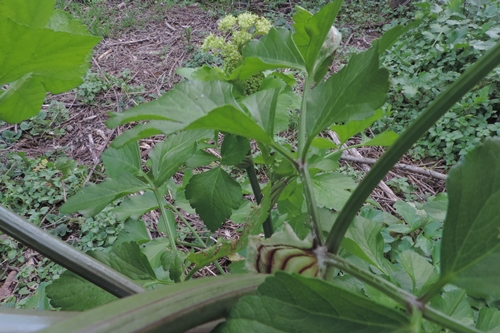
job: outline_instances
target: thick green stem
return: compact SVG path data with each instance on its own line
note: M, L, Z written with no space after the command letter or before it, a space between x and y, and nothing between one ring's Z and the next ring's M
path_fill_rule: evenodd
M299 171L302 182L303 188L303 192L305 197L310 221L314 239L315 239L315 246L324 246L321 224L319 217L318 209L314 195L312 181L306 163L300 167Z
M350 263L346 260L334 254L328 254L328 258L326 258L325 263L335 267L362 281L367 284L389 296L405 307L408 311L414 315L414 311L421 311L424 318L429 320L450 330L457 333L481 333L474 328L465 326L461 323L450 317L432 308L428 307L412 294L399 288L388 281L370 272Z
M298 144L298 156L299 160L305 163L307 154L307 99L312 86L313 78L307 75L306 74L306 79L304 84L300 115L299 121Z
M250 183L257 203L259 206L262 200L262 195L260 185L255 171L255 167L251 155L249 155L249 165L245 169L249 178ZM272 220L270 212L269 212L268 216L263 225L264 232L265 238L271 237L274 231L273 229Z
M367 175L357 187L344 206L336 220L326 241L328 252L336 254L340 250L341 243L350 224L365 201L369 196L373 190L403 155L430 127L470 90L477 84L492 70L500 63L500 42L496 46L489 51L474 64L467 69L465 73L444 92L439 95L434 101L421 115L418 119L411 124L408 128L390 148L386 152L373 167Z
M144 177L150 185L154 193L161 212L161 220L165 227L170 244L171 250L173 251L177 251L175 233L167 219L167 215L162 195L159 190L152 181L146 174L143 174Z
M81 252L69 245L37 227L1 206L0 207L0 230L20 242L55 262L103 289L118 297L124 297L143 292L146 290L128 278L100 262Z

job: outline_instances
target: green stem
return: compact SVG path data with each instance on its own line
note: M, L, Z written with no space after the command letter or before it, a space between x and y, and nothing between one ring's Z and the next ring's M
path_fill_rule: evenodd
M81 252L69 245L37 227L19 216L0 206L0 230L20 242L55 262L103 289L118 297L124 297L143 292L146 290L128 278L93 258Z
M300 115L299 121L298 144L298 156L299 160L305 163L307 154L307 100L312 84L313 80L311 76L306 75L306 79L304 84Z
M435 295L437 295L448 282L448 280L446 277L442 277L435 283L434 283L426 293L420 297L419 296L419 301L423 303L424 304L428 303Z
M206 248L206 244L201 238L196 231L188 222L175 206L174 206L169 203L167 203L167 206L176 213L186 226L193 234L196 239L202 246Z
M262 200L262 195L260 185L255 171L255 167L251 155L247 156L249 159L249 165L245 168L257 203L259 206ZM272 220L270 212L269 212L268 216L263 224L265 238L271 237L274 231L273 229Z
M370 272L350 263L346 260L334 254L328 254L325 263L333 266L354 277L389 296L405 307L408 311L414 315L414 311L421 311L424 318L429 320L450 330L457 333L481 333L474 328L465 326L451 317L425 305L417 297L410 293L397 287L388 281Z
M304 195L305 197L310 221L314 239L316 243L315 246L323 246L324 242L323 241L322 229L317 206L313 190L312 180L311 179L307 164L303 164L299 170L300 175L302 182Z
M298 164L294 156L287 150L278 144L274 142L270 144L270 146L285 158L298 170Z
M154 193L161 212L161 220L163 224L164 222L165 227L172 251L177 251L175 236L174 238L175 233L170 224L167 220L167 215L164 204L162 196L159 190L155 185L151 179L146 175L148 174L143 173L142 175L147 181L150 185Z
M227 274L223 269L217 260L216 260L213 262L216 267L219 271L221 275L227 275Z
M340 250L341 243L350 224L365 201L369 196L373 190L403 155L432 125L448 110L466 93L470 90L477 84L492 70L500 63L500 43L499 43L484 55L474 64L467 69L465 73L461 75L459 79L449 86L447 90L439 95L429 107L408 128L390 148L386 152L372 168L371 170L356 188L339 214L330 232L326 241L326 245L329 252L336 254Z

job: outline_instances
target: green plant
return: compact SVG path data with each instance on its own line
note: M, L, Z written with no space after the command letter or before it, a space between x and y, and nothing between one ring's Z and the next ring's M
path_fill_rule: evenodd
M419 5L424 16L421 24L411 29L405 38L398 41L386 54L384 64L391 70L393 84L388 102L387 114L377 126L380 130L391 129L400 133L419 116L428 103L434 100L446 87L457 79L469 65L477 60L488 49L495 45L500 27L500 20L497 14L500 8L496 1L440 1L436 3L424 2ZM500 135L500 126L497 122L500 92L500 70L496 69L482 82L468 93L455 105L422 137L411 151L418 158L443 158L447 164L454 164L458 158L471 150L485 138Z
M397 26L373 43L372 48L353 57L344 68L323 81L332 59L330 30L342 1L326 4L315 16L300 8L294 17L295 32L273 28L266 36L248 43L243 49L243 63L232 72L230 78L217 76L206 67L196 71L196 76L180 84L156 101L113 115L107 123L111 128L130 121L149 120L125 132L114 141L103 157L108 179L97 185L88 185L61 208L93 215L118 198L139 192L119 209L139 215L156 208L160 209L160 222L169 237L156 240L155 251L140 221L131 219L121 242L108 252L96 251L89 253L97 262L72 250L62 251L65 244L50 238L16 216L0 209L1 228L110 292L105 293L73 273L67 273L47 288L53 303L66 309L80 310L101 306L71 317L62 311L59 318L47 317L54 325L44 324L47 332L65 332L69 326L95 332L168 330L178 332L227 315L227 321L215 328L216 332L330 331L333 326L343 331L398 332L442 331L442 327L457 332L488 331L500 326L498 310L481 305L475 323L468 300L470 295L477 300L475 305L497 300L500 295L496 257L498 241L499 140L487 140L467 155L450 173L448 184L449 201L440 246L433 244L438 238L444 202L435 197L423 211L405 203L397 203L398 213L406 223L367 207L356 216L373 189L404 153L455 103L500 63L500 45L495 46L440 95L396 141L393 133L386 132L362 144L391 146L357 187L350 179L336 172L339 146L317 135L329 127L338 133L342 143L369 126L382 115L376 110L385 102L389 73L380 66L379 56L407 29ZM181 218L176 205L183 203L182 192L210 230L215 230L241 206L242 190L222 165L237 166L249 170L253 164L248 154L250 138L258 143L268 182L263 189L252 180L258 205L251 208L239 241L226 241L187 255L177 249L176 217ZM290 68L303 72L305 80L300 111L297 147L277 143L275 121L281 96L289 96L290 78L275 69ZM248 268L273 276L249 274L187 281L201 265L246 248ZM184 172L184 185L172 192L168 180L184 165L205 165L214 161L219 165L194 175ZM149 154L149 162L143 167L138 150L137 139L158 134L168 135ZM269 71L258 91L250 95L242 95L236 83L264 70ZM271 221L276 228L284 218L291 223L263 240L256 236ZM219 146L206 140L219 137L214 132L225 133L219 157L207 154L204 149ZM139 293L114 303L114 295L119 297ZM384 256L385 252L396 258L392 262ZM176 202L165 201L167 192ZM467 314L456 312L457 303ZM146 244L150 249L142 251L139 244ZM74 294L81 289L88 297ZM201 239L197 246L208 245Z

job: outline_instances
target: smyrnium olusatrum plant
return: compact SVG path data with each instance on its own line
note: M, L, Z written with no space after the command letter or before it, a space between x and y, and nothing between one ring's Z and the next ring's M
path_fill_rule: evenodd
M334 56L331 51L340 42L332 25L343 1L330 2L314 15L299 7L294 17L294 32L276 27L241 47L241 60L227 77L207 67L185 73L187 78L159 99L120 113L113 113L107 123L110 128L134 121L148 121L122 133L102 156L108 178L100 184L85 187L61 208L65 211L93 215L118 198L127 197L117 211L127 222L117 244L107 252L94 252L90 255L128 277L135 289L109 283L118 278L106 274L105 284L94 278L109 294L67 273L47 289L53 305L67 309L76 304L90 310L45 329L49 332L65 332L69 326L103 332L119 328L128 332L166 329L176 333L226 315L226 320L214 332L329 332L333 327L344 332L440 332L442 327L455 332L482 332L500 327L500 313L494 308L482 307L475 319L468 298L500 297L499 237L500 140L486 140L449 173L448 185L449 201L444 224L423 220L408 207L401 213L408 221L396 221L372 208L357 214L371 192L395 163L440 116L500 62L500 44L495 47L445 91L400 138L390 131L363 141L361 145L391 146L359 185L337 171L342 144L380 118L389 86L388 70L380 67L380 57L406 29L396 26L374 42L371 48L352 57L347 66L325 78ZM239 240L220 240L212 246L192 228L192 247L184 236L189 223L182 212L194 209L210 232L218 230L227 219L246 215ZM277 135L280 111L293 107L291 89L296 81L282 69L298 71L305 79L299 106L297 142L286 142ZM228 255L238 260L236 253L247 256L248 266L261 274L235 275L242 265L231 266L233 276L191 280L192 275L202 266ZM390 235L415 235L433 232L442 240L438 251L429 253L406 238L405 249L392 252L396 260L384 254ZM257 183L248 172L256 203L243 199L250 191L234 180L230 171L259 163L264 176ZM159 227L166 236L151 240L140 216L157 208L161 211ZM143 166L137 140L161 133L167 137L150 151L147 164ZM262 72L264 79L252 94L243 94L238 83ZM337 131L341 145L318 135L326 129ZM179 171L183 173L182 185L170 180ZM140 293L115 302L111 293L118 296ZM193 248L188 254L178 250L179 244ZM142 292L138 285L155 290ZM218 133L225 133L219 146ZM251 150L251 139L259 148ZM264 231L267 239L255 236Z

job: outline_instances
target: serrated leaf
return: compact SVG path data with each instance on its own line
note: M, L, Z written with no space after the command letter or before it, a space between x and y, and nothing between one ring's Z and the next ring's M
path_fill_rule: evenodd
M325 207L330 209L341 210L341 209L351 194L352 193L346 190L352 190L357 186L352 179L340 173L325 173L313 176L312 178L313 188L318 207Z
M165 252L166 254L168 247L169 249L170 241L166 238L160 237L149 241L141 246L141 250L144 255L148 258L150 264L153 269L162 266L162 257ZM167 251L170 252L172 251Z
M353 56L347 65L337 73L332 75L327 81L316 86L309 94L306 107L307 135L310 141L321 131L333 124L353 120L359 120L371 116L376 109L384 104L389 86L388 70L380 68L378 47L377 43L368 50Z
M51 305L55 308L61 308L61 310L70 311L85 311L111 302L118 299L114 296L77 275L69 271L66 271L61 274L60 278L53 281L46 289Z
M166 272L168 270L171 279L176 282L181 282L183 278L182 277L184 273L185 269L185 261L188 255L189 254L177 251L165 251L162 255L160 259L163 268Z
M341 0L336 0L322 7L319 12L309 17L305 14L303 8L299 15L294 16L295 25L294 26L296 32L293 36L294 41L305 62L306 69L309 75L313 76L324 61L325 55L321 56L320 55L323 44L331 28L343 1Z
M342 245L343 247L353 254L373 265L386 274L388 273L385 267L386 260L383 256L384 240L381 234L382 225L371 221L362 217L358 216L351 225L347 232Z
M150 237L145 224L143 221L133 219L129 219L125 221L123 229L120 232L114 244L117 245L125 242L129 242L133 241L140 244L150 241Z
M189 168L195 168L211 164L211 163L216 161L220 159L216 156L203 150L198 150L194 153L195 154L185 161L185 165Z
M141 195L136 195L127 197L119 206L111 210L115 215L118 220L124 220L130 218L137 220L144 214L152 210L159 208L158 202L155 195L153 191L147 191Z
M112 113L110 119L106 122L107 126L112 128L128 122L151 120L164 120L176 122L186 125L195 120L205 115L210 111L218 107L225 105L239 106L232 96L232 85L226 82L216 81L203 82L199 81L183 81L157 100L134 107L121 113Z
M103 262L112 268L130 278L139 282L142 280L147 281L156 279L156 276L146 256L141 251L139 245L135 242L124 242L113 247L111 252L107 254L101 251L93 251L89 252L89 255Z
M359 120L353 120L349 121L342 125L332 125L331 130L335 131L341 141L341 145L349 139L355 135L359 133L370 126L376 121L383 117L383 110L378 108L373 115L365 119Z
M254 40L250 42L244 47L242 52L244 59L243 65L235 69L229 79L234 79L238 78L242 80L246 79L257 73L267 69L286 68L293 68L301 70L305 70L305 66L304 61L296 46L292 39L292 33L288 30L280 28L271 28L268 34L263 36L260 40Z
M278 88L261 90L242 99L241 102L249 111L260 126L270 137L274 137L275 120L278 97L281 91L285 84L280 80L282 82L283 86Z
M125 172L127 173L134 174L141 171L142 165L140 153L139 148L137 142L132 142L120 148L115 148L111 147L107 149L102 153L101 158L105 166L106 170L107 177L114 178L118 177Z
M217 230L231 215L232 211L239 207L242 199L241 188L239 184L232 179L230 175L219 167L193 176L186 187L185 194L191 205L200 216L207 227L212 231Z
M438 275L435 271L435 267L430 264L426 259L415 252L411 250L407 250L402 252L399 257L399 262L403 268L408 274L412 280L413 284L413 288L412 293L418 296L426 292L428 288L438 280Z
M87 35L55 31L44 27L53 11L53 2L25 1L6 1L2 2L3 17L0 21L0 38L2 45L0 52L0 85L9 84L9 89L0 96L0 119L13 123L26 119L38 113L42 102L40 98L47 91L54 93L59 93L78 86L82 82L82 78L89 66L87 59L92 48L99 42L100 38Z
M500 311L494 308L486 308L484 307L479 310L478 320L477 318L476 328L483 331L490 333L500 333Z
M395 208L397 213L409 224L411 232L417 229L421 226L422 222L421 218L418 214L416 208L408 203L400 200L399 200L394 204L394 208Z
M113 201L130 194L149 189L149 185L140 180L128 173L123 173L119 178L107 178L101 183L97 185L93 184L88 184L68 200L64 205L60 207L60 212L67 214L79 211L83 216L92 216L98 213Z
M197 145L196 141L203 137L205 133L202 131L186 131L170 136L162 142L155 145L148 155L152 163L153 179L153 183L157 186L161 186L178 171L179 167L189 158L195 153Z
M245 137L254 139L257 141L268 144L272 143L273 139L249 116L240 110L230 105L219 107L211 111L206 115L194 121L185 128L188 129L208 129L231 133Z
M231 311L228 317L228 321L216 328L215 332L219 333L240 332L298 332L330 332L334 331L345 332L395 332L409 325L409 319L399 311L381 306L364 297L355 294L319 279L309 278L278 272L274 276L266 278L265 282L259 286L256 296L244 296Z
M500 178L500 139L487 139L484 143L467 154L462 161L450 170L447 185L449 203L447 216L444 225L441 253L441 270L443 279L472 291L499 296L500 292L500 239Z
M221 164L226 165L235 165L241 162L250 150L250 143L248 139L244 137L239 136L232 134L225 134L223 142L221 146L221 156L222 154Z

